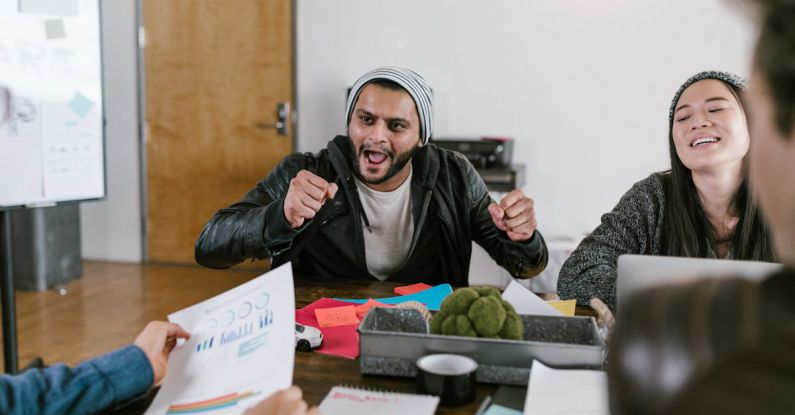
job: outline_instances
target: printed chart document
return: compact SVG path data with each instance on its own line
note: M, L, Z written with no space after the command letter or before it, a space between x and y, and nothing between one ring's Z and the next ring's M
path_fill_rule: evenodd
M215 297L170 315L169 321L179 324L191 334L191 338L175 348L170 356L167 375L147 414L180 414L184 413L239 414L276 391L291 386L292 380L295 348L295 307L292 265L288 263L255 279Z
M594 370L582 370L556 369L550 368L538 361L533 361L524 408L524 414L545 415L560 415L567 414L590 415L609 415L607 380L606 372Z

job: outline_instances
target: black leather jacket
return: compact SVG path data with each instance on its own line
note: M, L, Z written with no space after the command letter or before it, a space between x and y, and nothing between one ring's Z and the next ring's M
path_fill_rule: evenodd
M352 150L349 137L339 135L317 154L293 154L287 157L237 203L218 211L204 228L195 245L195 256L198 263L211 268L227 268L249 258L270 258L273 268L291 260L296 274L324 278L375 279L367 270L363 232L365 218L351 171ZM469 161L460 154L437 147L431 143L420 148L412 158L413 176L411 186L412 210L415 232L407 258L399 269L389 277L389 281L438 283L447 282L457 286L467 286L472 240L481 245L495 261L517 278L530 278L542 272L547 262L547 249L538 230L528 242L513 242L495 226L487 210L491 201L484 183ZM325 203L315 217L295 230L286 221L283 214L283 203L291 180L302 168L340 186L335 198Z

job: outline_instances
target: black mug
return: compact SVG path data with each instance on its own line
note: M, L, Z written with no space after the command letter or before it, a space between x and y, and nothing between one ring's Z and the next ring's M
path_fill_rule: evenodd
M453 354L430 354L417 360L417 393L440 396L440 406L458 406L468 404L474 401L476 393L476 374L478 365L476 361L466 356Z

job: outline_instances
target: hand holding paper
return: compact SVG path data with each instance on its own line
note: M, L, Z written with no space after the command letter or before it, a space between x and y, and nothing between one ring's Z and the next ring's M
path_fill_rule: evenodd
M274 414L305 415L319 415L320 413L316 406L307 410L308 405L302 398L302 390L295 385L289 388L275 393L255 406L250 408L244 412L244 415L269 415Z
M154 376L153 384L157 385L165 377L168 364L168 357L175 346L178 338L186 339L191 336L178 324L173 324L160 321L153 321L148 324L135 340L134 344L143 350L149 360L153 370Z

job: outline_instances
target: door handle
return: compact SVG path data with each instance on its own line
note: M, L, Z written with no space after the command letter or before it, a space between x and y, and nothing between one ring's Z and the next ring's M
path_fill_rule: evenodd
M279 102L276 107L277 118L276 122L272 124L264 123L260 123L257 125L259 128L266 129L275 128L278 135L286 136L289 131L290 103L287 100L283 102Z

